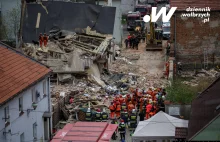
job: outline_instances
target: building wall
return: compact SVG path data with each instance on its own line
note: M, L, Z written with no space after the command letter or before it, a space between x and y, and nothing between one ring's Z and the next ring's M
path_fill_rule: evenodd
M121 9L121 1L119 0L114 1L116 0L112 1L112 7L116 7L116 11L115 20L114 26L113 37L115 38L114 40L117 45L121 45L122 41L122 32L123 34L121 24L121 19L122 15L121 11L120 7ZM106 5L106 2L104 1L100 1L99 4L102 5Z
M220 62L219 58L220 56L220 24L220 12L211 12L210 15L210 22L204 23L202 23L202 19L200 18L181 18L180 13L176 13L176 46L176 59L184 64L191 64L195 65L195 64L199 65L199 64L203 63L204 59L203 49L208 48L209 59L209 63L213 64L212 53L215 53L214 59L215 59L214 63ZM175 28L174 15L171 20L171 39L174 39L175 32L174 31Z
M121 0L121 10L123 15L128 15L126 14L130 11L134 11L135 3L136 5L136 0Z
M194 141L220 141L220 116L207 127L191 140Z
M37 125L37 138L39 142L41 140L39 139L44 139L44 120L42 116L45 111L51 110L50 103L50 95L48 79L46 78L35 85L34 86L39 93L40 91L40 97L38 97L38 105L36 109L37 110L30 111L29 115L28 116L27 109L33 109L32 104L32 95L31 91L32 87L17 96L12 100L6 104L0 107L0 118L4 118L4 108L9 105L10 125L5 128L5 124L4 119L0 119L0 141L3 142L20 142L20 136L23 132L24 134L24 141L33 141L34 137L33 136L33 125L36 121ZM24 114L20 116L19 115L19 99L22 95L23 99L23 106ZM43 98L43 81L45 80L46 82L46 88L47 96ZM8 132L8 130L11 130L11 134L9 133L3 136L3 132ZM48 126L49 128L49 123Z

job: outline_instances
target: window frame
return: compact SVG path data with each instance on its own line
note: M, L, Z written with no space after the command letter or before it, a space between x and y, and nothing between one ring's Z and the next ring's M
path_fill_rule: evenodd
M46 80L44 80L43 83L43 95L47 95L47 91L46 87L47 85L46 84Z
M4 109L4 115L5 123L5 127L7 127L10 123L10 117L9 106L6 106Z
M19 109L20 113L23 112L24 108L23 110L23 96L19 97Z
M31 90L32 96L32 103L37 103L36 89L34 86Z
M33 125L33 138L36 139L37 139L37 125L36 121Z
M20 142L25 142L24 133L24 131L20 136ZM23 139L23 140L22 141L22 139Z

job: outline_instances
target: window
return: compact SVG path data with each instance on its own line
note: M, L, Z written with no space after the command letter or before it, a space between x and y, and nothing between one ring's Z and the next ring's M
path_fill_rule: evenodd
M36 121L33 125L33 135L34 139L37 139L37 126Z
M20 97L19 100L19 111L22 112L23 112L23 97Z
M20 136L20 142L24 142L24 134L23 132Z
M43 94L46 95L46 81L43 81Z
M4 108L4 114L5 124L7 127L10 123L10 121L9 116L10 118L9 113L9 106L8 106Z
M32 88L32 102L36 102L35 103L37 102L37 97L35 88Z
M148 10L145 8L136 8L136 11L142 12L146 12Z

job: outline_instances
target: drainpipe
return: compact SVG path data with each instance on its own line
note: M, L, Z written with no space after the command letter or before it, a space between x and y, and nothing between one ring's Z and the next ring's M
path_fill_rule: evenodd
M48 98L48 112L52 113L51 112L50 103L51 105L50 97L52 96L49 96L50 92L50 79L48 76L47 80L48 90L48 96L47 94ZM47 118L49 119L49 138L51 141L52 137L52 133L51 129L53 128L51 128L52 126L51 122L52 124L52 115L51 118Z

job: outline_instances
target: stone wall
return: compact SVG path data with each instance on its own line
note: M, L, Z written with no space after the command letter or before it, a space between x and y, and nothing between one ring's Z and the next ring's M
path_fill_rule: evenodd
M184 64L188 64L197 65L197 67L201 66L203 64L204 60L204 48L208 48L208 58L209 64L216 64L220 63L220 12L211 12L210 15L209 22L205 23L203 23L201 18L184 18L180 17L181 13L176 13L176 59ZM174 39L175 35L175 31L174 33L175 27L175 20L174 15L171 19L171 39Z

